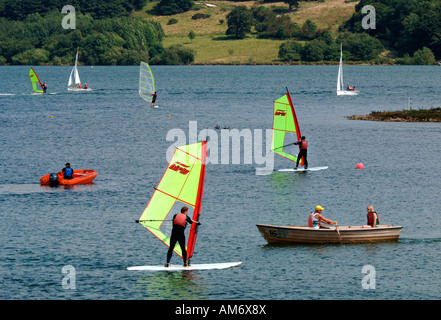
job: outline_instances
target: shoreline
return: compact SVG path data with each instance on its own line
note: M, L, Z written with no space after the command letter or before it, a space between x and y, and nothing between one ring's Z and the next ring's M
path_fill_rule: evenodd
M435 107L428 109L409 110L395 111L373 111L369 114L363 115L358 115L346 116L347 119L352 120L378 121L391 122L441 122L441 107Z

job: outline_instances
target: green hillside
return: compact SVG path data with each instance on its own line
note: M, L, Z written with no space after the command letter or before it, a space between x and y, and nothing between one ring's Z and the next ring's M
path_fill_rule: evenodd
M280 2L247 1L243 2L219 1L197 2L193 9L187 12L170 16L156 16L151 13L157 1L150 3L141 10L132 13L133 16L138 16L159 22L164 30L165 36L163 40L164 48L173 45L181 45L195 51L194 64L274 64L283 63L278 57L279 46L288 40L284 39L259 39L254 27L251 33L247 35L245 39L231 39L226 36L227 24L227 15L234 7L243 5L249 8L260 6L271 8L278 12L287 12L288 4ZM328 30L336 34L339 27L354 14L356 2L349 2L345 0L327 0L325 1L301 2L298 10L292 13L284 13L290 16L291 20L301 25L309 18L320 30ZM210 16L204 19L191 19L197 12ZM189 37L190 30L196 35L192 41ZM171 19L176 19L178 23L168 24ZM215 7L205 5L215 5Z

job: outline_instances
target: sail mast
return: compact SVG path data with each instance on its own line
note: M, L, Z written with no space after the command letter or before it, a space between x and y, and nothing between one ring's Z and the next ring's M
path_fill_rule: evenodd
M203 190L205 178L206 163L207 147L206 145L207 141L203 141L201 145L202 149L201 154L202 157L201 162L201 173L199 179L199 184L197 198L192 220L199 221L199 217L201 213L201 207L203 194ZM194 249L195 244L198 231L198 225L195 223L191 225L188 243L187 248L187 260L190 261L193 255Z

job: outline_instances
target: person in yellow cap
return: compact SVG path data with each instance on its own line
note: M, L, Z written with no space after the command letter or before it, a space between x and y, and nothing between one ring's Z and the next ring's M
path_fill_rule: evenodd
M337 221L333 221L324 217L321 213L324 209L324 207L317 205L315 208L315 212L314 212L309 215L308 222L308 227L314 228L315 229L319 229L321 226L321 222L332 225L337 225Z

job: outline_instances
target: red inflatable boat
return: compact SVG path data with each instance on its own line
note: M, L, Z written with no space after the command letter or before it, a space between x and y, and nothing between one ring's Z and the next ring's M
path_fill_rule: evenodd
M40 178L41 185L65 185L86 184L90 184L95 179L98 174L95 170L87 169L82 169L78 170L74 170L73 177L72 179L63 179L63 172L60 171L56 173L51 173L44 176Z

